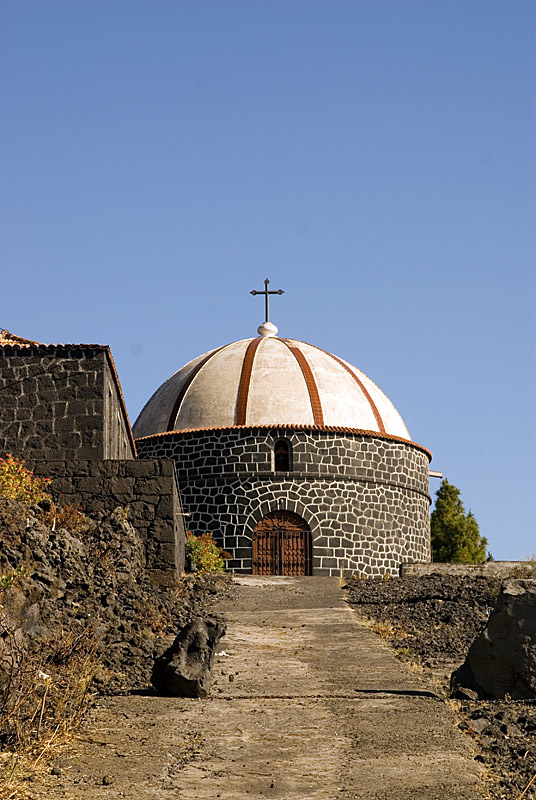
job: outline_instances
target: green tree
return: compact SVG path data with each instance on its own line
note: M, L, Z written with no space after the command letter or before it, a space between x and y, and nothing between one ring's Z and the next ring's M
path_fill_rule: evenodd
M431 517L431 534L433 562L470 563L477 564L486 561L486 547L488 543L485 537L480 536L478 523L470 510L466 515L460 496L460 490L444 479L437 493L436 505Z

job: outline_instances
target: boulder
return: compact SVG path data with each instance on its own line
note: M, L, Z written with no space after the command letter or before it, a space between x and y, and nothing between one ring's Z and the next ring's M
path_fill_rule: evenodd
M210 687L215 647L226 631L225 622L213 616L195 618L182 629L169 649L156 659L153 668L151 680L154 687L161 692L183 697L207 697Z
M501 699L508 695L515 700L536 699L536 579L507 580L501 589L496 606L490 615L486 628L475 640L469 650L465 663L451 675L451 687L454 693L462 687L476 691L482 697Z

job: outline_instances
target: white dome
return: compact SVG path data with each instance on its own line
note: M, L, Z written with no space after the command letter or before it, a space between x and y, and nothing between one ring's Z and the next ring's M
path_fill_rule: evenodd
M132 430L136 438L172 431L238 426L295 426L334 427L382 433L409 440L410 436L400 415L385 394L360 370L337 357L309 344L265 334L257 338L238 341L195 358L170 377L155 393L141 412Z

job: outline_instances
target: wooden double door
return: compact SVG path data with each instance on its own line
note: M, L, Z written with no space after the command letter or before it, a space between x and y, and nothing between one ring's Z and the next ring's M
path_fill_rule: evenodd
M306 522L296 514L286 511L276 511L268 514L258 523L254 531L253 546L253 574L262 575L284 575L289 576L312 575L312 551L311 532Z

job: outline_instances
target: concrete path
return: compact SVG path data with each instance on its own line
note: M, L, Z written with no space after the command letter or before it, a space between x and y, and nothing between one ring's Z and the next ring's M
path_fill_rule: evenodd
M108 700L105 716L93 715L94 733L86 748L100 747L99 769L83 767L80 755L64 763L56 792L48 796L145 800L255 800L260 797L293 800L472 800L483 797L480 772L466 737L458 731L449 708L394 656L386 644L358 622L344 601L336 578L271 578L240 577L237 597L226 610L228 632L218 647L212 696L206 700L133 697ZM118 726L128 729L128 747L124 735L118 746ZM103 788L103 774L110 782Z
M336 578L266 578L242 577L237 601L227 613L229 627L227 636L220 643L213 692L229 699L210 702L209 719L204 727L207 760L184 769L181 798L235 798L272 797L301 800L344 798L428 798L474 798L479 772L465 737L457 731L451 712L423 686L421 680L404 667L378 637L360 624L344 600Z

